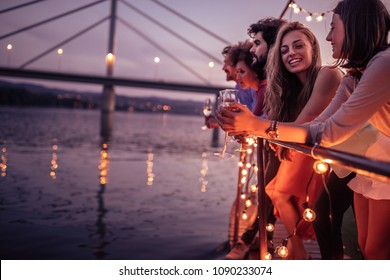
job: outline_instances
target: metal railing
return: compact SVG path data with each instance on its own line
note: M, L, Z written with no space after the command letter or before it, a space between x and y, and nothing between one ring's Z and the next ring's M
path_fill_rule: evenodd
M341 166L344 168L359 174L374 178L381 181L390 182L390 162L371 159L366 157L319 146L310 146L302 144L284 142L273 140L268 141L280 146L295 150L304 154L333 165ZM263 138L258 138L258 144L257 157L259 169L258 176L258 205L259 227L259 245L260 259L264 260L267 250L266 227L265 191L264 176L264 170L259 167L263 166Z

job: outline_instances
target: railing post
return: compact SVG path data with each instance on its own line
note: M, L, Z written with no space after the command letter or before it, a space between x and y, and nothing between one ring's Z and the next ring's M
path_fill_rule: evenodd
M267 243L266 220L266 211L265 198L266 192L265 194L264 171L264 159L263 157L264 143L262 138L257 138L257 160L258 174L257 172L258 180L258 213L259 225L258 229L259 233L259 247L260 259L264 261L267 251Z

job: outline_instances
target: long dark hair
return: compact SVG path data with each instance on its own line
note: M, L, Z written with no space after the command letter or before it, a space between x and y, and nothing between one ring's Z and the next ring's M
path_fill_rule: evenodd
M344 25L345 37L341 52L341 56L336 62L336 66L340 66L351 70L348 72L354 72L354 70L364 70L369 62L377 53L386 49L389 47L388 40L388 35L390 27L390 15L383 3L379 0L343 0L338 3L333 11L335 14L339 15Z

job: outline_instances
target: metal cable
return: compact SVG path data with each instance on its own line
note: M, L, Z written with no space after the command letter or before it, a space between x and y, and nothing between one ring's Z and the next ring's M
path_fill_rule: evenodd
M14 35L19 33L36 27L41 25L52 21L68 15L79 11L90 7L100 3L103 2L108 1L106 0L99 0L97 1L83 6L64 13L53 17L42 21L31 25L20 29L1 36L0 35L0 40Z
M154 23L179 39L189 45L209 58L218 63L222 65L222 61L218 58L207 52L185 38L160 22L143 12L134 6L130 4L124 0L121 0L121 2L130 8L143 16Z
M157 48L163 52L181 66L208 85L210 84L210 82L192 69L186 65L172 54L166 50L157 43L148 37L142 32L140 31L129 23L122 19L118 17L117 19L123 24L132 30L136 33L141 37Z
M37 1L33 1L18 5L2 10L0 10L0 14L12 11L13 10L14 10L25 7L26 6L40 2L46 1L44 0L35 0Z
M200 25L176 11L164 4L156 0L151 0L151 1L167 10L186 21L203 31L221 42L227 45L228 45L232 44L218 35L212 32L206 28Z
M19 67L19 69L22 69L46 55L54 50L59 47L62 46L78 37L90 30L99 25L110 18L108 16L104 18L86 28L72 36L64 40L52 47L38 55L26 62Z

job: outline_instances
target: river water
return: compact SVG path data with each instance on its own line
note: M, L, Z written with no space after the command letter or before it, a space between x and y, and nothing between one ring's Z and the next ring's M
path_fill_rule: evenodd
M100 137L100 111L86 110L0 107L1 130L0 135L2 173L0 179L0 259L221 259L224 253L219 250L227 239L229 213L235 196L237 172L237 161L215 157L213 153L221 148L211 148L211 130L201 130L203 117L177 115L115 112L111 141L103 141Z

